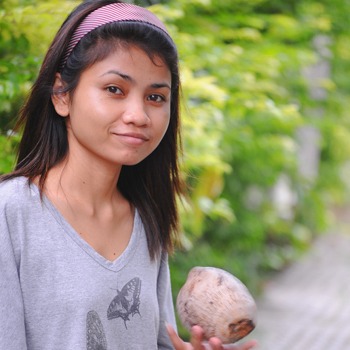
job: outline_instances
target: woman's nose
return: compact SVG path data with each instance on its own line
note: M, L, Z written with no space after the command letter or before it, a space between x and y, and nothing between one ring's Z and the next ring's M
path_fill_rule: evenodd
M149 124L150 120L150 119L147 113L146 107L143 101L134 99L126 103L125 109L123 115L123 121L127 124L134 124L138 126L145 126Z

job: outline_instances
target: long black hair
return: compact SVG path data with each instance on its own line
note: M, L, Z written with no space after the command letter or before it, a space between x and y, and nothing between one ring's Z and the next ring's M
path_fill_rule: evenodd
M103 6L121 1L105 0L90 0L82 3L67 17L55 37L45 57L37 78L21 112L16 130L23 130L14 171L1 177L1 181L24 175L30 182L39 177L39 188L42 194L49 170L65 158L69 149L65 119L57 115L51 100L56 73L59 72L66 85L66 91L73 94L83 71L94 63L103 59L116 47L113 42L124 45L134 45L142 49L151 58L160 57L171 71L171 112L169 126L160 144L146 159L135 165L122 167L117 187L121 192L138 210L145 228L150 255L152 259L162 251L172 252L174 237L178 231L177 196L184 192L179 172L178 157L181 146L179 119L179 97L180 85L177 50L171 38L157 27L141 22L114 22L98 27L83 37L62 68L62 61L71 37L78 26L89 13Z

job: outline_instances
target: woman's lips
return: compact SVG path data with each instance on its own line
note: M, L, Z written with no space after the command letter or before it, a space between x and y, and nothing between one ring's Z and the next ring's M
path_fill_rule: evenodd
M140 133L129 132L127 133L119 133L117 132L112 134L116 135L119 139L120 138L122 142L133 145L140 145L148 141L149 141L149 137L144 134Z

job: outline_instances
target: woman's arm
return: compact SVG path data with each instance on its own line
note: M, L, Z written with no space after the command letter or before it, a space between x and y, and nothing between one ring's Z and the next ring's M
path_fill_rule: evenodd
M27 350L25 331L24 312L22 296L19 279L19 275L14 254L14 248L11 240L8 225L8 221L11 219L5 217L5 208L0 208L0 293L0 349L13 350Z
M175 312L174 310L172 294L170 276L168 261L168 256L164 253L161 258L161 259L158 277L157 287L158 301L160 313L160 319L158 341L158 349L164 350L167 349L174 349L168 335L166 324L171 324L173 328L177 329L176 328Z

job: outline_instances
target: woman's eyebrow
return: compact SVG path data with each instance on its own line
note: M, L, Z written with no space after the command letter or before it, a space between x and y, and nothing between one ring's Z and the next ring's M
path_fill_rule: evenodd
M165 88L163 87L170 89L171 91L171 86L167 83L155 83L151 84L151 87L154 88Z
M102 77L109 74L112 74L120 76L122 79L132 82L134 81L129 75L125 74L113 69L114 70L110 70L102 74L100 77Z
M109 74L112 74L120 76L121 78L132 83L136 82L135 81L132 77L117 70L113 69L102 74L100 77L102 77ZM163 83L152 83L150 86L150 87L155 88L167 88L171 90L171 86L167 83L165 82L161 82Z

